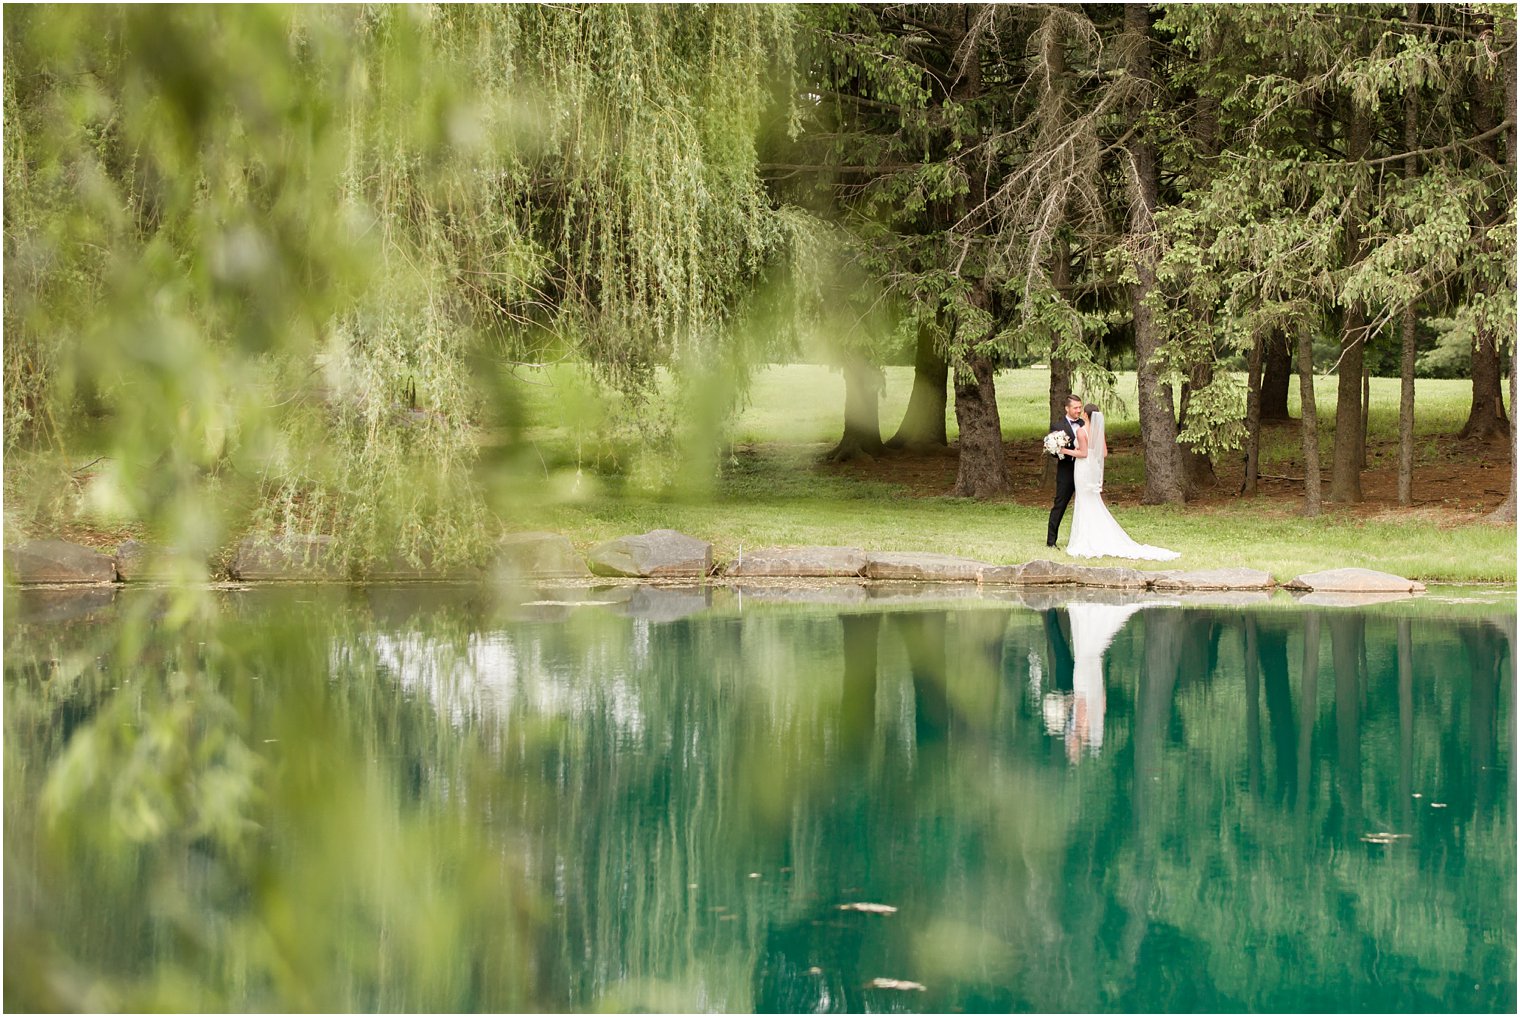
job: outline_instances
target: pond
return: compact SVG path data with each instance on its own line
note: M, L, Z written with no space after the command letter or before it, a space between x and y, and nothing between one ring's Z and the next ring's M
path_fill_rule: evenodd
M829 587L259 588L177 596L146 590L8 592L5 626L5 1005L7 1009L450 1011L1509 1011L1516 1003L1514 591L1434 590L1421 598L1363 608L1274 597L1164 601L1057 591L987 598L973 590L880 584Z

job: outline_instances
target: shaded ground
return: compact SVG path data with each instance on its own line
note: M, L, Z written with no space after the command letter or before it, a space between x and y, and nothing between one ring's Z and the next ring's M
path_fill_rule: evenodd
M1374 439L1369 443L1368 468L1362 472L1363 502L1354 506L1329 504L1330 475L1328 454L1322 453L1322 494L1327 512L1349 512L1361 517L1418 516L1435 522L1470 523L1495 510L1508 494L1511 467L1509 449L1503 441L1459 444L1454 437L1444 443L1422 442L1417 457L1412 493L1414 505L1405 509L1398 505L1398 443ZM845 478L897 485L913 497L947 496L955 484L957 453L954 446L929 452L890 451L877 458L864 458L841 464L819 464L818 471ZM1138 437L1109 437L1110 460L1104 495L1110 505L1138 504L1143 493L1141 470ZM1303 468L1301 460L1268 461L1261 471L1258 499L1269 511L1297 514L1303 502ZM1053 489L1042 486L1043 457L1037 450L1010 443L1004 449L1013 489L1008 500L1021 505L1047 504ZM1214 464L1218 481L1188 505L1203 509L1237 501L1244 477L1244 454L1232 453ZM1298 422L1267 425L1263 443L1279 446L1298 441Z

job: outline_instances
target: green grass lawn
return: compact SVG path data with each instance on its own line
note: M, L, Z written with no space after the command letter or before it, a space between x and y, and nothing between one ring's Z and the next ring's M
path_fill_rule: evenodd
M1049 498L1026 481L1009 499L984 502L918 494L892 480L892 459L884 460L869 476L818 462L840 432L844 379L824 366L788 365L763 369L752 383L747 404L729 428L734 448L705 495L671 500L626 493L608 498L605 487L543 508L532 522L568 534L581 548L623 534L667 526L713 541L718 558L766 545L850 545L875 550L919 550L964 555L999 564L1066 556L1043 545ZM1132 537L1182 551L1178 563L1138 563L1143 568L1247 566L1268 571L1281 582L1307 570L1356 565L1435 582L1515 582L1516 528L1487 523L1481 511L1460 501L1401 510L1391 506L1328 506L1319 518L1303 519L1296 484L1273 497L1241 498L1218 492L1202 504L1178 508L1143 506L1124 482L1138 483L1142 467L1137 455L1134 375L1119 376L1119 404L1108 408L1111 438L1130 448L1113 456L1111 506ZM1438 471L1467 412L1471 384L1460 380L1422 380L1418 386L1417 423L1421 462ZM1048 429L1046 372L1014 369L997 375L1004 437L1031 448ZM1397 434L1397 379L1373 379L1373 456ZM884 433L890 435L905 408L912 383L911 368L888 368L881 412ZM1291 425L1266 432L1263 470L1292 469L1298 454L1298 429ZM545 441L562 431L553 424L553 383L537 408ZM1325 379L1316 394L1322 422L1334 419L1333 379ZM1327 466L1331 435L1327 426L1321 436ZM1296 385L1289 404L1297 412Z

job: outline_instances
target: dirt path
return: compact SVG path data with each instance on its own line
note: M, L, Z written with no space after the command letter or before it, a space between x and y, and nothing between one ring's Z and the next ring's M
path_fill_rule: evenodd
M1362 474L1364 502L1353 506L1325 504L1325 511L1366 517L1409 516L1457 525L1478 521L1500 505L1508 493L1511 468L1509 450L1503 442L1458 445L1454 438L1439 461L1419 463L1415 471L1410 509L1397 505L1398 442L1370 442L1367 468ZM954 484L957 462L953 446L929 452L890 452L878 458L819 468L862 480L901 485L914 497L947 496ZM1256 501L1273 514L1298 514L1303 498L1301 462L1274 463L1264 469ZM1006 450L1006 464L1014 487L1008 499L1023 506L1047 504L1051 494L1041 486L1042 457L1036 449L1010 446ZM1238 494L1244 478L1243 454L1231 454L1215 464L1218 482L1188 505L1197 509L1221 508L1246 501ZM1108 482L1104 494L1112 505L1138 504L1144 490L1139 483ZM1139 440L1110 441L1110 455L1118 464L1139 457ZM1321 491L1328 498L1330 475L1327 462Z

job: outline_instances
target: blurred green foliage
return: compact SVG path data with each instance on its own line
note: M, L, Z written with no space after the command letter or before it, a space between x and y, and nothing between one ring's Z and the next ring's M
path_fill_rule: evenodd
M352 560L373 552L449 562L479 550L521 506L543 496L544 464L517 443L520 364L575 358L596 380L592 425L625 431L618 465L633 445L672 457L705 445L744 381L750 345L776 342L772 328L752 326L767 279L784 278L801 220L768 206L755 170L754 137L777 104L771 84L788 60L789 9L515 6L134 8L50 6L19 8L5 24L5 438L12 525L37 528L66 519L143 528L202 558L242 530L334 533ZM659 365L678 365L715 404L677 419L650 384Z

